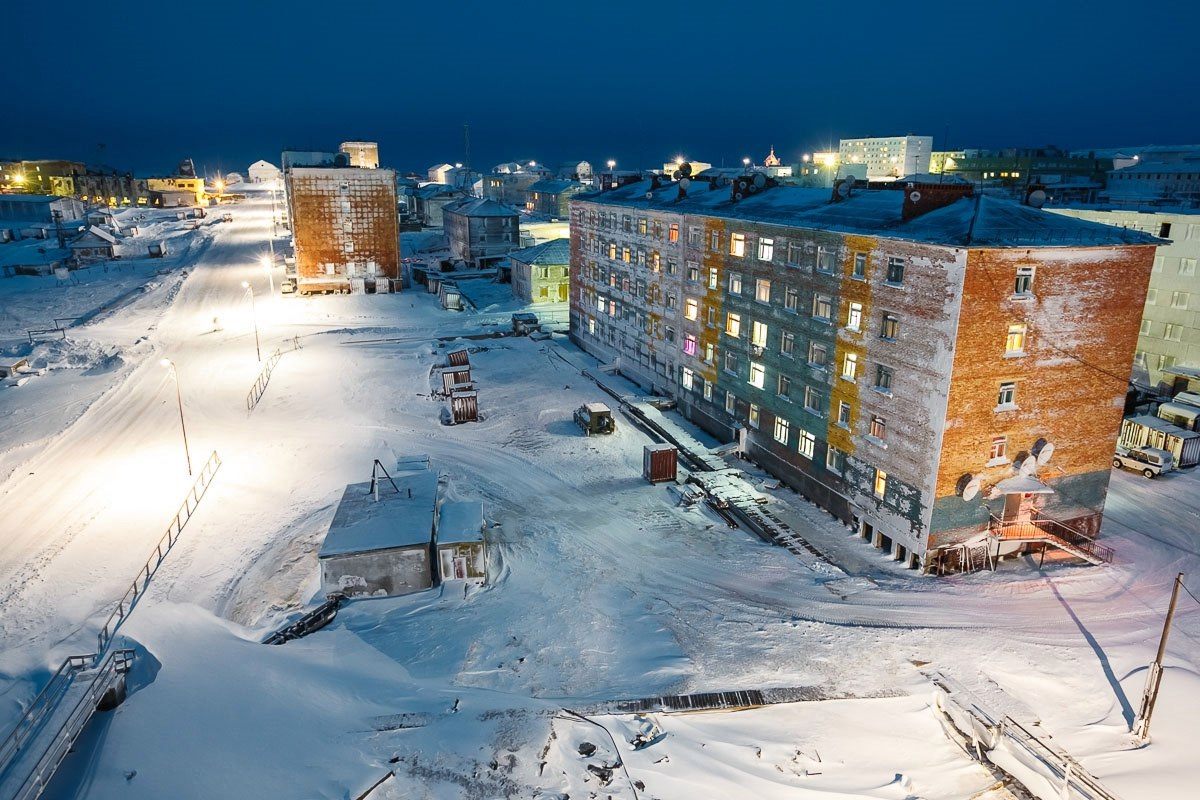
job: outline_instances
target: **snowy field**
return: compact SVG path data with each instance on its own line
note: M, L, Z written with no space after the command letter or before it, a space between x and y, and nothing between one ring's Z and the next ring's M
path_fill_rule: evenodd
M1177 609L1150 746L1138 748L1130 733L1176 572L1200 595L1200 473L1182 471L1151 482L1131 473L1114 473L1103 537L1118 553L1111 567L1008 561L995 573L933 579L902 570L794 493L764 488L771 508L831 558L826 561L771 546L640 478L644 436L621 417L614 436L583 438L570 419L575 406L609 397L581 372L596 365L562 337L455 339L497 330L496 315L518 309L487 286L477 315L446 312L424 291L375 296L272 296L261 264L271 227L270 196L252 193L230 222L194 230L169 262L93 273L64 288L49 276L0 279L0 340L5 358L26 357L41 373L0 392L0 733L6 732L65 656L94 651L97 631L165 529L189 488L174 380L160 359L176 363L193 465L217 451L223 464L207 494L116 640L138 651L125 703L95 718L45 796L53 798L709 798L1002 798L1008 792L944 733L927 673L945 673L1067 751L1124 800L1192 797L1200 774L1189 726L1200 703L1200 607L1185 593ZM321 599L316 554L345 485L369 479L374 458L388 466L410 454L428 454L451 499L482 501L489 521L490 579L482 588L454 585L399 598L351 601L328 628L282 646L259 645L263 636ZM731 713L620 713L621 700L738 689L791 689L802 701ZM440 424L444 402L431 398L431 371L457 343L469 345L482 421L450 427ZM23 332L48 316L83 317L62 339L28 343ZM258 374L255 326L264 357L281 352L261 402L249 413L245 400ZM650 727L666 737L638 752L628 742Z

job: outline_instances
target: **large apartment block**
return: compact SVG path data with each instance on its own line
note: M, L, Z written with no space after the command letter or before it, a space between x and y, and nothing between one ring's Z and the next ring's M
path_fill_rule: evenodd
M323 292L384 292L399 288L399 230L395 174L392 170L350 167L347 156L340 154L331 166L285 166L285 184L294 237L298 291L302 293Z
M983 195L962 184L903 184L888 190L856 191L839 182L832 190L779 186L762 174L734 179L640 182L573 200L571 225L572 335L582 347L632 379L676 398L683 415L723 440L738 440L742 451L903 562L924 570L956 569L1029 546L1076 542L1092 549L1103 505L1156 237L1070 219Z
M866 164L866 179L874 181L888 181L929 171L933 139L929 136L907 136L846 139L839 140L839 163L844 164Z

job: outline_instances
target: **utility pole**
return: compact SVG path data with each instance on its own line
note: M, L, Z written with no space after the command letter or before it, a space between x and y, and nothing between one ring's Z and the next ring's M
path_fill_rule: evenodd
M1162 663L1179 592L1184 574L1180 572L1176 577L1155 661L1150 665L1146 684L1138 716L1135 722L1133 732L1139 741L1144 744L1149 742L1149 726L1160 686L1162 673Z
M62 224L63 218L63 211L55 209L51 212L55 227L59 250L65 248L65 235Z

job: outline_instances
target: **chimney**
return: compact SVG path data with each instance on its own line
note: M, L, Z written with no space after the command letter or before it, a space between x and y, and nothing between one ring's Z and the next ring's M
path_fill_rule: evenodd
M897 181L896 184L903 184L904 198L902 208L902 221L909 221L932 211L948 206L962 198L972 196L973 186L967 183L927 183L911 181Z

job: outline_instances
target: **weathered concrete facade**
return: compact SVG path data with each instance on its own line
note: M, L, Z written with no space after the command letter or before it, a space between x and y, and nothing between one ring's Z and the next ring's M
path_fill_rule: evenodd
M300 293L317 292L379 291L378 280L399 278L399 235L394 171L381 169L297 167L288 170L285 176L293 227L299 288ZM398 280L392 287L399 289Z
M684 415L722 439L739 441L744 452L904 562L927 569L937 547L989 532L989 512L997 503L973 495L964 501L960 479L969 472L1004 506L1003 477L1017 474L1018 463L993 459L993 440L1007 435L1015 454L1043 439L1071 452L1039 472L1026 465L1026 474L1045 482L1045 513L1060 513L1092 533L1101 509L1124 396L1124 383L1137 334L1138 303L1129 304L1150 269L1154 240L1139 233L1066 223L1073 247L1045 247L1062 239L1064 223L1037 209L969 195L969 186L844 193L760 184L755 190L699 178L686 187L648 181L578 198L571 204L572 335L581 346L639 383L676 398ZM1002 385L1015 381L1028 406L996 402ZM1024 356L1005 351L1015 336L1028 348Z
M520 246L519 216L516 209L485 199L468 198L445 205L442 209L442 222L449 244L451 255L477 266L485 266Z

